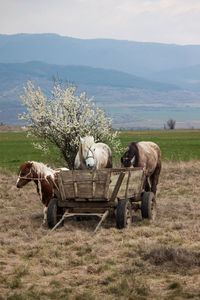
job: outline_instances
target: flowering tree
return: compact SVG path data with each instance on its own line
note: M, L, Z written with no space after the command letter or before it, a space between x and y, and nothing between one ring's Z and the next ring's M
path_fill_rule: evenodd
M85 92L79 95L81 96L75 96L76 87L72 86L62 87L60 83L55 83L53 91L51 93L51 97L47 98L43 93L40 88L36 89L33 84L29 81L24 89L24 94L20 96L27 109L28 110L18 117L21 120L26 120L28 124L28 132L35 136L42 138L43 142L37 146L44 151L48 150L50 145L55 145L66 162L69 168L73 168L74 160L79 147L80 137L83 137L87 135L93 135L96 142L100 141L109 144L114 152L120 152L120 143L116 132L111 131L111 119L106 117L103 110L98 107L92 102L92 98L88 99Z

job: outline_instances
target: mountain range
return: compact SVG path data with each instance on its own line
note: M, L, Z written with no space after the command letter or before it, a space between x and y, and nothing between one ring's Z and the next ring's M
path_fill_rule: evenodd
M195 65L200 64L200 45L189 45L183 46L172 44L149 43L107 39L80 39L60 36L55 34L18 34L14 35L0 35L0 62L8 63L34 61L42 61L50 64L71 65L80 65L118 70L139 76L145 76L150 73L179 68L188 67Z
M198 111L200 96L200 45L189 45L183 46L172 44L168 44L137 42L107 39L79 39L51 34L18 34L16 35L0 35L0 110L4 113L0 113L0 121L13 124L18 123L17 113L25 109L20 106L19 94L23 92L23 87L29 79L37 86L38 84L47 94L53 83L53 78L71 82L78 86L78 91L85 90L89 96L94 96L96 102L104 108L106 112L114 118L115 125L122 127L160 127L164 119L172 117L184 121L185 126L193 126L191 122L195 121L198 125L197 117L190 110L194 108ZM193 114L188 120L188 112ZM183 108L185 113L180 113Z
M85 66L73 66L71 65L67 66L55 65L39 62L31 61L33 62L21 63L0 63L0 78L11 80L16 80L27 81L28 78L38 78L50 80L54 77L58 77L57 79L73 82L76 84L85 84L109 86L122 87L137 88L142 89L161 90L166 91L179 89L179 87L173 84L167 84L149 80L134 75L119 71L100 68L89 67Z

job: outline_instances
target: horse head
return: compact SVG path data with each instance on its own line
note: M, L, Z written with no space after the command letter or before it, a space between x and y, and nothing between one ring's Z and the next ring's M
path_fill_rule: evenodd
M81 144L81 149L80 147L81 155L81 160L84 161L85 164L88 169L92 169L96 167L95 154L95 145L94 138L91 136L87 136L83 138L80 138Z
M33 176L32 171L32 167L33 163L31 162L24 162L24 164L23 162L19 168L18 177L16 184L17 188L21 188L27 184L27 183L31 181L31 179Z
M121 163L122 167L129 167L133 166L133 167L137 166L138 160L138 151L137 144L136 142L132 142L132 143L128 145L128 146L125 150L125 152L121 158Z

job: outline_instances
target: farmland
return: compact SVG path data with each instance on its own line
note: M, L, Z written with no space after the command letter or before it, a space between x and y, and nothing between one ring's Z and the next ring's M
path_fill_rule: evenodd
M133 224L128 228L121 230L116 229L115 218L108 218L94 237L92 233L97 223L97 219L93 218L87 220L77 221L74 217L65 221L64 227L60 228L49 235L49 229L42 225L42 211L43 207L32 182L22 189L15 188L17 168L22 161L29 160L43 161L53 166L60 166L54 152L45 157L33 147L32 142L38 141L32 138L26 138L26 132L0 132L0 218L1 222L0 233L0 299L7 300L57 299L82 300L113 300L117 299L124 300L157 300L200 299L200 275L199 271L200 261L200 203L199 199L200 191L199 179L200 169L200 131L196 130L156 130L154 131L126 131L120 132L120 138L124 148L130 141L150 140L156 142L162 150L163 164L157 196L157 219L153 222L142 220L139 212L134 214Z
M121 142L124 147L132 141L152 141L158 144L161 150L162 154L162 159L165 161L187 161L193 159L200 159L200 130L150 130L146 131L122 131L120 134Z
M111 218L105 221L94 237L92 233L97 223L97 219L84 220L79 222L75 219L67 220L63 227L49 235L49 229L42 225L42 205L32 183L19 190L15 187L16 175L7 171L0 171L0 217L1 221L0 234L0 299L13 300L42 299L99 300L103 298L107 300L122 299L136 300L153 299L157 300L180 299L200 299L200 275L199 271L200 261L200 203L199 199L200 191L199 179L200 161L191 161L189 162L164 162L158 189L157 200L158 212L156 221L152 223L147 220L141 220L141 215L135 215L132 226L123 230L117 230L115 220Z
M192 159L200 159L200 130L149 130L145 131L120 131L120 140L124 149L131 141L139 141L143 140L154 141L160 146L162 153L162 159L165 161L188 161ZM11 171L16 172L19 166L23 161L30 160L41 161L47 163L51 166L59 167L64 165L64 162L58 160L58 156L53 152L45 156L38 150L34 148L32 143L37 142L37 139L27 138L25 132L0 132L0 168L6 169ZM115 163L119 163L119 157L115 158Z

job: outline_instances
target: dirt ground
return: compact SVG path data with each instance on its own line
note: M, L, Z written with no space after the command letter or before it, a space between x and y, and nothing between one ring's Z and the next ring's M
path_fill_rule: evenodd
M65 221L65 226L47 236L50 230L42 225L42 205L32 183L19 190L15 187L16 175L2 170L0 174L0 299L73 299L77 300L100 299L200 299L200 185L199 181L200 167L200 161L193 161L185 163L164 163L157 195L157 219L153 222L141 219L140 215L136 216L131 227L121 230L116 229L115 219L107 219L94 237L92 233L97 223L97 219L78 221L74 219Z

